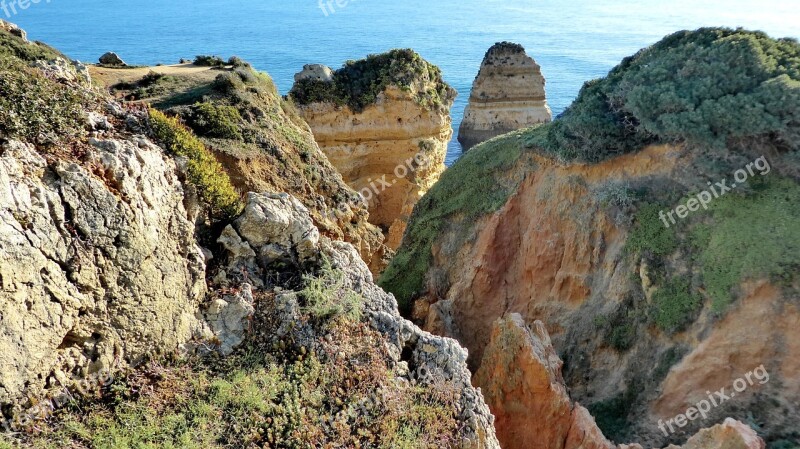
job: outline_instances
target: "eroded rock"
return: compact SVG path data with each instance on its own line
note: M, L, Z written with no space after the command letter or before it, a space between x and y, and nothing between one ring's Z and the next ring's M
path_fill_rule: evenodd
M545 80L537 63L527 55L521 45L503 42L494 45L487 52L481 65L479 73L474 81L468 105L465 110L464 117L459 129L458 140L465 149L496 136L552 120L552 113L546 101Z

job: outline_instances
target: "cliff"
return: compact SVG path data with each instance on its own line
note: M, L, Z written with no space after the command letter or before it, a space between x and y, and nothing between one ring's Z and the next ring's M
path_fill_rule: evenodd
M475 375L475 381L484 386L486 398L497 418L497 433L503 447L523 447L533 449L642 449L641 445L616 445L606 439L587 409L571 401L562 376L562 365L542 321L535 321L532 327L527 326L520 315L512 314L494 322L490 343L487 347L481 368ZM718 448L765 449L765 443L750 427L738 421L726 419L723 423L701 431L688 440L682 449L709 449ZM679 449L676 445L667 449Z
M380 230L368 222L368 211L321 151L307 125L290 103L282 99L268 75L256 72L245 62L234 60L235 64L216 68L188 64L132 69L92 67L93 76L110 89L114 96L127 103L149 103L168 114L177 116L196 133L222 164L236 189L242 192L287 192L297 197L310 211L316 224L326 236L352 243L375 274L385 267L385 248Z
M473 84L468 104L464 112L464 117L459 129L458 138L464 149L469 149L479 143L509 132L552 121L552 113L546 102L545 81L539 65L527 54L521 45L505 42L494 44L487 52Z
M0 30L0 354L0 447L258 447L309 448L324 444L337 447L499 448L489 412L480 392L471 386L465 351L456 341L426 333L400 316L394 297L377 287L359 251L350 243L329 238L317 223L322 204L313 211L287 192L237 192L235 179L208 146L215 141L197 136L191 128L157 110L130 104L123 106L89 83L81 66L65 61L57 51ZM274 128L286 125L277 109L271 109ZM256 132L241 121L225 131ZM236 93L264 94L253 85ZM269 117L258 116L267 130Z
M625 60L605 78L587 83L563 117L553 123L512 133L477 146L451 167L416 207L400 249L379 283L397 296L402 309L430 331L459 339L470 351L470 366L480 370L495 319L518 312L526 323L543 321L564 364L564 378L573 398L586 405L607 437L654 447L685 440L690 434L730 417L755 425L768 442L791 446L798 417L797 351L797 257L800 190L797 165L800 98L798 43L740 30L705 29L677 33ZM727 389L761 365L769 375L711 411L706 420L692 421L666 437L654 423L682 414L712 391Z
M449 110L457 93L442 80L440 70L410 50L394 50L385 54L371 56L363 60L351 62L328 76L324 68L310 65L296 77L297 81L290 94L302 116L308 123L321 149L351 187L360 193L369 210L371 223L381 228L387 238L386 244L393 249L399 246L409 216L418 200L438 179L445 168L444 162L452 131Z

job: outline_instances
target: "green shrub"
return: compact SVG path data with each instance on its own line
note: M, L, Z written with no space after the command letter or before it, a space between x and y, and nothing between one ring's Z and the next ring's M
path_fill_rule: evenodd
M653 295L654 312L656 324L663 330L670 333L677 332L683 330L694 320L702 305L702 301L697 295L693 293L689 279L682 277L677 277L670 280L663 286L659 288Z
M188 124L197 134L204 137L219 138L242 140L242 134L240 126L242 118L239 112L235 107L229 106L218 105L211 103L197 103L193 108L191 118Z
M204 55L197 55L193 63L193 64L198 66L217 67L225 67L225 61L218 56Z
M88 106L90 101L87 95L77 89L63 85L45 77L36 69L27 66L27 64L14 58L0 58L0 134L39 144L51 144L80 136L84 134L85 115L84 111Z
M626 322L614 327L610 335L609 342L612 347L618 351L625 351L631 348L636 339L636 326L632 323Z
M0 60L5 60L9 58L14 58L22 61L29 62L40 60L52 60L60 57L69 60L69 59L60 52L44 44L37 42L26 42L19 37L11 34L4 30L0 30Z
M226 64L235 68L249 68L250 64L237 56L231 56Z
M722 312L736 297L736 288L746 279L770 278L779 285L790 285L796 279L800 262L800 208L800 186L792 180L773 176L761 182L752 183L753 192L749 194L732 193L714 200L710 207L711 223L705 226L695 226L691 232L698 251L697 259L700 265L705 288L712 299L715 312Z
M359 61L349 61L340 69L334 72L332 83L306 79L295 84L289 94L297 104L303 105L315 102L330 102L341 106L347 105L354 111L359 112L376 101L379 94L392 84L408 92L427 84L426 90L413 92L418 103L425 108L434 109L450 104L455 96L453 89L444 82L440 69L426 61L418 54L410 49L395 49L383 54L371 55Z
M676 33L624 60L604 78L586 83L573 103L555 122L530 135L527 143L568 160L598 161L620 154L636 151L646 144L658 142L686 142L692 145L720 149L742 138L772 142L797 150L800 146L800 123L797 112L800 108L800 45L792 39L771 39L765 33L717 28L704 28L696 31L683 31Z
M636 214L633 228L630 233L626 242L626 250L630 252L640 253L645 252L657 256L664 256L673 252L678 246L678 240L675 231L675 226L666 227L660 217L660 212L665 209L659 204L644 203Z
M150 108L149 113L151 130L155 138L162 143L170 153L187 158L189 179L197 188L202 201L209 205L212 217L224 221L232 218L239 214L243 207L239 195L232 185L229 177L222 166L190 130L180 123L177 118L169 117L157 110Z

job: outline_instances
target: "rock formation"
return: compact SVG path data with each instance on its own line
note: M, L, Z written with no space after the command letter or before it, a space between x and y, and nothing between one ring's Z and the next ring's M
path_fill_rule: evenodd
M417 205L401 246L380 282L427 331L456 338L470 350L470 367L482 370L494 322L507 314L519 313L527 324L542 320L565 363L563 375L572 397L590 410L608 438L657 448L681 440L728 417L757 424L766 440L795 442L794 424L800 420L800 385L797 380L800 310L796 302L800 258L781 249L800 245L797 227L774 224L800 222L800 187L797 182L797 125L789 111L800 109L797 82L783 83L784 73L755 57L780 42L762 34L738 30L707 29L676 34L620 64L607 78L588 84L564 116L553 123L509 133L471 151L450 168ZM728 389L749 375L748 387L668 438L653 424L679 415L720 388ZM686 96L691 91L722 116L711 117L693 109L675 111L650 100L654 79L658 79L658 95ZM748 165L761 167L740 190L711 199L707 209L685 205L700 206L694 193L742 174ZM740 87L746 79L782 108L740 119L725 102L760 103L759 95ZM716 74L722 66L727 75L717 83L730 91L730 98L718 99L700 87L708 80L697 74L700 67ZM741 56L727 46L729 41L750 41L754 59L740 71ZM763 366L770 380L753 378L756 369ZM785 56L797 52L797 43L785 43ZM486 376L477 376L477 386L487 389ZM754 80L743 70L763 73ZM769 137L759 127L772 127ZM490 385L503 382L496 375Z
M420 197L436 182L445 168L444 162L452 131L449 111L456 93L442 81L437 69L416 55L414 62L425 69L406 76L399 72L400 64L392 65L388 62L376 62L372 59L358 61L336 72L330 81L321 80L315 73L326 71L318 67L312 72L308 66L299 74L292 94L303 118L307 121L319 146L350 186L362 195L369 207L370 223L380 227L387 237L386 245L394 249L400 244L407 220ZM368 104L344 104L340 100L349 87L341 84L354 81L368 86L381 82L360 78L381 70L399 71L383 75L406 79L410 76L414 79L406 85L386 83L367 100ZM327 97L318 98L305 96L311 81L323 84L322 88L337 91ZM379 66L371 72L361 68L356 71L351 68L370 64ZM422 96L432 94L432 98L428 99Z
M429 334L400 316L395 298L378 287L359 251L349 243L327 237L309 208L288 192L248 192L232 216L216 212L217 201L233 187L226 171L187 127L157 111L124 107L84 85L78 76L45 76L74 66L23 60L0 51L0 79L4 118L25 111L49 117L61 97L74 100L38 134L38 123L0 122L0 447L74 447L132 441L146 445L177 445L190 432L211 447L273 447L277 440L307 446L333 441L340 447L385 444L395 447L424 441L424 446L469 449L499 449L491 415L480 391L471 385L466 352L455 340ZM5 97L39 91L54 92L52 99L24 97L10 104ZM28 50L20 40L17 54L37 58L39 47ZM245 392L223 386L256 378ZM154 394L168 399L150 408L142 405ZM179 421L178 428L162 429L157 422L166 412L169 426ZM69 398L81 401L77 412L63 406ZM310 387L318 393L305 397L300 392ZM241 421L230 417L240 412L248 416ZM147 423L145 431L135 421L140 418ZM205 391L200 398L189 391Z
M541 73L540 66L527 54L521 45L504 42L494 45L488 50L473 84L469 102L464 112L464 117L459 129L458 140L466 150L493 137L512 131L552 121L552 113L546 101L545 80Z
M551 343L549 335L541 321L536 321L530 329L519 314L512 314L495 322L490 342L486 349L480 370L475 374L475 382L483 386L484 395L495 417L497 434L504 449L642 449L640 445L615 445L606 439L587 409L571 401L565 386L561 371L563 364ZM728 418L723 424L702 430L685 444L682 449L709 449L718 448L765 449L765 443L749 426ZM677 445L667 449L679 449Z
M74 379L121 368L146 356L174 351L204 330L194 311L205 294L204 259L194 237L194 226L183 206L184 192L173 162L157 147L141 137L125 139L96 139L87 149L90 166L103 177L96 176L86 166L62 160L50 166L31 145L9 140L0 151L0 315L0 402L7 404L23 395L35 396L45 389L71 383Z
M127 65L116 53L112 52L108 52L104 54L99 58L99 63L103 65L112 66L125 66Z

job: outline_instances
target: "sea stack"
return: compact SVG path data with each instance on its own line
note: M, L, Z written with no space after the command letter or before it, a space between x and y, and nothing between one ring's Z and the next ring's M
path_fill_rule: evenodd
M508 42L502 42L494 45L487 51L478 74L473 84L471 94L457 138L465 150L496 136L552 120L552 113L546 101L545 80L537 63L525 51L521 45Z

